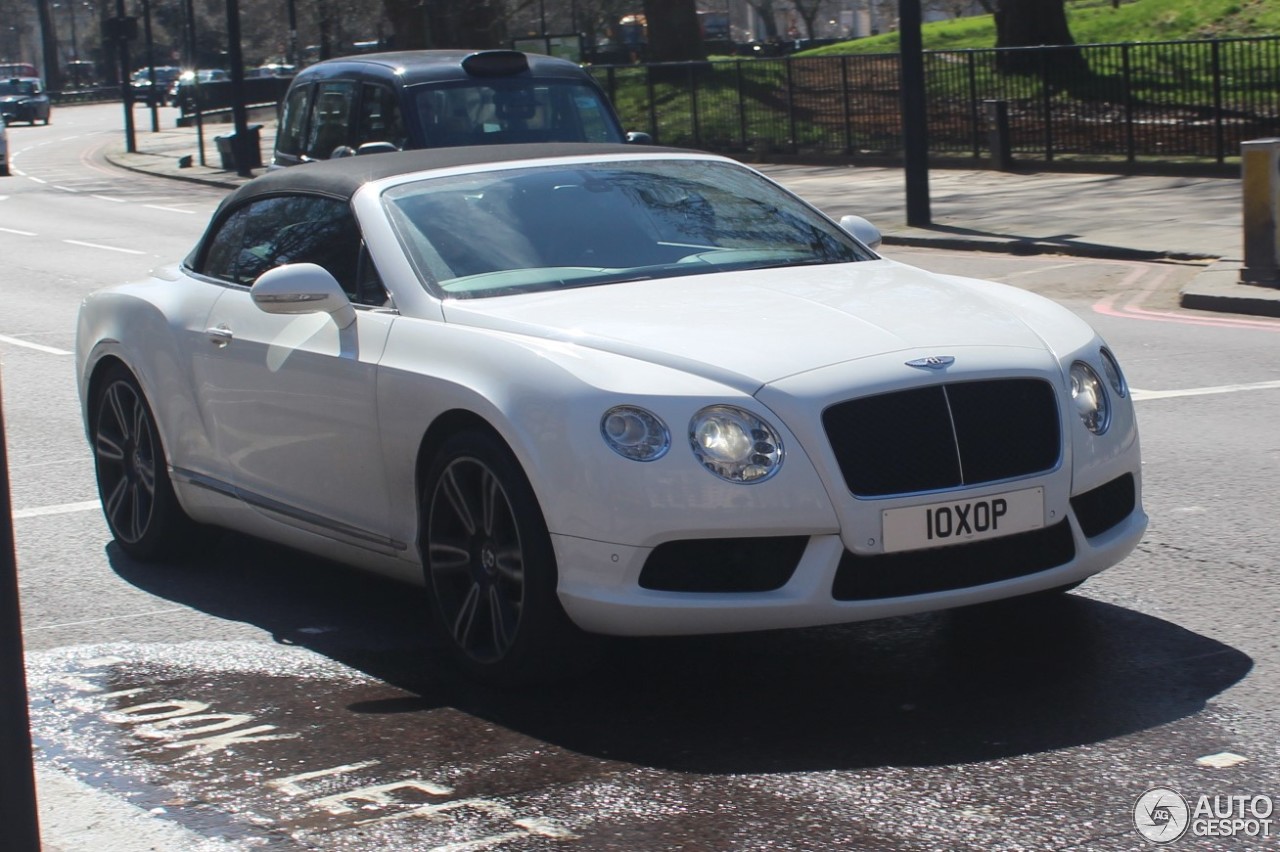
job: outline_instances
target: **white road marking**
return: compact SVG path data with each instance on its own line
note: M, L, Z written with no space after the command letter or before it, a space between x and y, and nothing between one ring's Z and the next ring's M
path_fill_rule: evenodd
M63 191L73 193L78 193L80 190L66 186L60 185L55 185L54 188Z
M70 244L136 255L144 255L144 251L104 245L67 239L62 242Z
M116 203L128 203L125 199L97 194L95 194L90 197L100 200Z
M99 509L101 504L98 500L87 501L46 506L20 510L14 510L12 514L15 520L19 519L73 513Z
M66 356L72 355L72 352L27 341L5 335L0 335L0 342L22 347L28 348L48 354Z
M0 227L0 232L8 233L25 236L37 236L35 232L30 232L14 229Z
M1158 391L1131 389L1132 398L1136 401L1232 393L1255 390L1280 389L1280 380L1255 383L1235 384L1175 390Z
M38 183L43 184L47 183L47 181L33 176L27 175L28 178L33 181Z
M174 607L125 615L113 616L79 621L29 627L23 629L31 632L57 629L122 620L134 619L178 612L187 611L187 607Z
M152 209L169 212L173 212L187 214L193 214L195 211L152 204L146 204L142 206Z

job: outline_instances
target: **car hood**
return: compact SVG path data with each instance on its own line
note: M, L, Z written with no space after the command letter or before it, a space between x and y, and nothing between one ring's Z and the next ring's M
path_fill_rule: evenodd
M882 353L904 351L944 354L946 347L977 345L1049 349L1044 337L1024 319L1015 304L1029 298L1022 290L1014 301L1002 300L1000 286L935 275L885 259L849 264L758 270L639 281L545 293L445 302L445 318L450 322L557 340L637 358L713 378L749 391L782 378ZM1082 320L1054 305L1036 316L1083 326Z

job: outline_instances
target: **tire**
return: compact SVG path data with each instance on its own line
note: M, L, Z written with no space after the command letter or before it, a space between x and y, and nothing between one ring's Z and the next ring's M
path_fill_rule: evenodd
M550 537L535 495L514 455L498 438L478 430L457 433L446 440L427 471L421 503L420 545L434 628L456 664L472 677L499 686L513 686L576 673L590 658L594 642L570 622L556 594L557 571Z
M91 403L91 439L100 499L109 528L119 546L130 556L143 561L155 561L179 555L191 544L196 527L179 504L172 488L167 461L152 412L135 377L123 366L113 366L101 378Z

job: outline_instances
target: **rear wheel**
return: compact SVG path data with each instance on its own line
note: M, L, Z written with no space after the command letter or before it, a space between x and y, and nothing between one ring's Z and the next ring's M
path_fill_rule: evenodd
M153 415L134 376L122 367L116 366L109 369L99 383L91 406L91 436L99 493L108 525L118 544L129 555L142 560L154 560L177 555L191 539L195 526L182 509L173 491L166 460Z
M448 438L429 469L422 499L421 549L435 627L457 663L475 677L502 685L525 683L565 673L568 659L581 664L590 643L563 612L556 591L556 567L552 543L531 486L511 451L499 439L482 431L467 431Z

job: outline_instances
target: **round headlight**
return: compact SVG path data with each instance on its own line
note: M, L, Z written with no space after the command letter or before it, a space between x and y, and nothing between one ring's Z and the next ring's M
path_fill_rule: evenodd
M1127 388L1124 377L1114 356L1108 349L1102 348L1100 352L1103 364L1104 373L1111 387L1120 398L1124 398L1127 392Z
M1103 381L1091 367L1083 362L1077 361L1070 367L1071 390L1074 406L1084 425L1095 435L1102 435L1108 429L1111 412L1110 402Z
M645 409L633 406L617 406L607 411L602 417L600 427L602 436L610 448L624 457L639 461L654 461L665 455L670 447L670 432L661 419Z
M734 406L711 406L698 412L691 421L689 434L691 446L695 456L704 467L718 476L732 482L756 482L766 480L778 471L783 459L783 449L781 439L770 425L749 412Z

